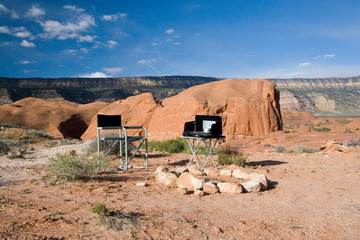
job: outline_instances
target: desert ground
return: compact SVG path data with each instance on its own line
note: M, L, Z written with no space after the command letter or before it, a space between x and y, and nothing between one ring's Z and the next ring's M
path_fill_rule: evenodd
M101 174L86 182L63 182L53 183L47 177L49 173L47 169L48 159L58 153L63 153L75 150L79 155L89 147L91 141L80 141L76 144L51 147L40 144L34 145L32 150L28 150L24 158L10 159L6 156L0 156L0 239L250 239L360 239L360 146L343 146L348 140L359 138L359 131L344 132L335 130L328 132L300 131L304 127L296 127L300 130L295 132L293 126L288 125L285 131L275 132L265 136L243 136L227 143L239 148L247 159L246 171L266 174L270 188L262 192L234 194L224 193L206 194L202 197L191 194L180 194L176 188L169 188L157 183L155 179L155 169L160 166L166 166L171 169L186 165L191 154L172 154L157 152L149 153L149 169L130 169L129 173ZM103 202L116 216L106 223L98 214L92 213L92 206ZM319 148L324 146L321 151L313 153L300 153L295 151L284 153L276 151L275 146L280 144L289 149L298 146L314 147ZM136 186L140 182L146 182L148 186ZM230 166L219 166L221 170ZM206 168L213 168L209 163Z

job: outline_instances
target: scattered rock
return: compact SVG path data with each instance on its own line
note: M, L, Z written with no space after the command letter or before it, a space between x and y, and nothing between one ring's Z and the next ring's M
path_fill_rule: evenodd
M168 172L169 170L167 167L163 166L159 166L156 170L155 172L157 173L160 172Z
M156 181L157 183L162 184L165 182L167 173L165 172L157 172L155 173Z
M185 172L180 175L176 182L177 186L181 188L186 188L191 191L194 191L198 189L202 189L204 184L204 180L192 175L192 174Z
M204 191L199 189L198 189L194 191L194 195L199 196L204 196Z
M264 174L252 173L248 174L250 175L250 179L253 180L260 182L261 186L261 190L266 190L268 188L268 184L266 175Z
M175 174L178 176L180 176L182 173L187 172L189 171L187 167L185 166L181 167L179 167L175 169Z
M221 175L219 176L226 177L231 177L232 173L232 170L226 169L222 170L221 170L219 174Z
M242 187L235 183L225 182L221 183L218 183L217 185L221 193L230 193L237 194L242 193Z
M206 193L210 193L210 194L214 193L218 193L219 192L219 188L214 184L211 182L205 182L203 187L203 191Z
M241 184L241 185L245 191L246 192L259 192L261 190L261 186L260 182L253 180L249 181L246 182L242 183Z
M192 165L194 166L189 166L188 170L190 174L198 176L202 176L207 174L205 173L199 169L198 169L196 165Z
M219 170L215 169L205 169L204 172L205 172L207 176L212 177L218 177L219 175Z
M177 187L177 192L183 195L189 194L190 192L190 190L189 192L187 188L183 188L179 187L178 189Z
M236 169L232 172L232 176L236 178L248 180L246 179L250 179L250 176L245 170L241 169Z
M176 187L177 176L173 173L166 173L164 182L163 184L168 187Z
M139 182L135 184L137 185L135 186L146 187L149 185L145 182Z

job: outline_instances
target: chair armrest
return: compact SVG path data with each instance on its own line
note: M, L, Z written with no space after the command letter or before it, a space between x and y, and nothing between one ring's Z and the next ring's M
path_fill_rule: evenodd
M142 129L145 127L141 126L124 126L125 129Z
M98 127L98 129L105 129L103 130L110 129L124 129L124 127L122 126L112 126L110 127Z

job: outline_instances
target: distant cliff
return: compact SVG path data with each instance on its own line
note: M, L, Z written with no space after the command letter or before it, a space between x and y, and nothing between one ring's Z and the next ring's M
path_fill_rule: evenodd
M177 76L145 77L130 77L108 78L61 78L57 79L37 78L0 78L0 105L13 102L28 97L35 97L45 99L62 99L79 103L88 103L98 101L113 102L117 100L126 98L130 96L145 92L150 92L160 99L175 95L180 92L190 87L197 85L219 80L218 78L190 76Z
M339 78L296 79L268 79L276 84L281 93L280 98L281 109L303 111L308 112L316 116L360 116L360 109L359 105L360 99L360 76L355 77Z
M219 78L191 76L174 76L152 77L141 76L141 77L97 78L61 78L57 79L35 78L0 78L0 105L14 102L27 97L35 97L45 99L62 99L83 104L97 101L112 102L145 92L151 92L157 99L163 99L177 94L190 87L214 81L222 80ZM268 79L275 83L280 91L280 101L281 109L304 111L308 112L317 116L360 116L360 109L358 105L360 101L360 76L356 77L341 78L287 79Z

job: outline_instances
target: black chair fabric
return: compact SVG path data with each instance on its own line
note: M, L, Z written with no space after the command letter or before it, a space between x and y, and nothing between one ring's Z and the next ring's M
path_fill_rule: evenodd
M97 127L117 127L121 126L121 115L104 115L98 114L97 117Z

